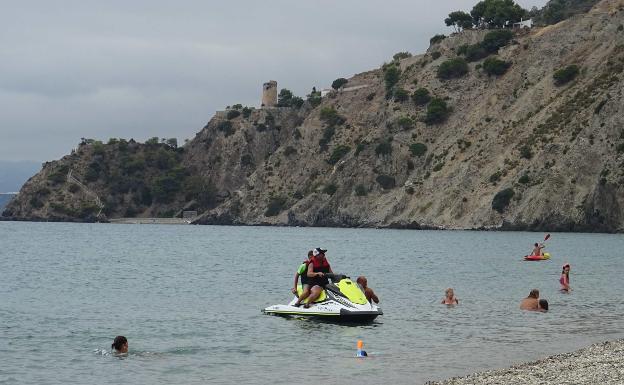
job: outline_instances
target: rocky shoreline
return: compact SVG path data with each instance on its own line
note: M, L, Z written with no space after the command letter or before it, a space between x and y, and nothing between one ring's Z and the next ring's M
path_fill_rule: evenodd
M463 377L458 377L439 382L427 382L426 385L471 385L504 384L508 385L557 384L624 384L624 339L596 344L573 352L555 355L536 361L513 366L509 368L476 373Z

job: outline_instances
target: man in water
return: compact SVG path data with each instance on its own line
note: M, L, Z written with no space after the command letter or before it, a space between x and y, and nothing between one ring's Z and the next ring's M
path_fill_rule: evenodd
M521 301L520 308L522 310L535 311L539 310L539 290L537 289L533 289L526 298Z
M365 294L366 298L370 303L375 302L376 304L379 303L379 299L374 292L373 289L367 286L367 281L366 277L362 276L359 276L356 281L363 289Z

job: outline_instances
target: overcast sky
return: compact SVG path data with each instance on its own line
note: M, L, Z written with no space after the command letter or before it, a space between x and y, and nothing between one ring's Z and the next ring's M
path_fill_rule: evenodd
M194 1L126 0L27 1L4 2L0 14L0 160L53 160L65 155L84 137L106 140L110 137L134 138L141 141L153 136L163 137L192 138L216 111L235 103L258 106L263 81L277 79L279 88L289 88L302 97L314 86L327 87L336 77L349 77L356 73L377 67L398 51L423 52L433 34L450 32L442 22L449 12L457 9L470 10L477 0L265 0ZM520 0L520 4L526 8L543 5L546 0Z

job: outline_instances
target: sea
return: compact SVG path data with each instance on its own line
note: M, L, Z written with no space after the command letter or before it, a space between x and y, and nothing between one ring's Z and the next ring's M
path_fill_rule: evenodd
M624 303L622 299L624 264L624 235L571 233L552 233L546 245L552 260L526 263L522 257L531 251L533 243L545 239L543 233L312 228L88 224L0 222L0 384L386 384L418 384L543 358L548 355L575 350L592 343L624 337ZM290 301L294 274L310 248L325 247L333 270L355 278L363 274L380 298L384 314L368 325L343 325L265 315L261 308ZM551 303L548 313L519 311L519 302L535 287ZM128 337L130 354L121 357L110 354L112 339L119 334ZM562 264L571 263L570 283L573 289L569 295L558 290ZM453 287L460 303L451 307L441 304L445 288ZM356 341L362 340L369 357L356 359Z

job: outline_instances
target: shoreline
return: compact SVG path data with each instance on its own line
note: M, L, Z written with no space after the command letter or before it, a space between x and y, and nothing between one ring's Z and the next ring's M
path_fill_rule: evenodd
M558 354L534 361L511 366L507 368L474 373L463 377L455 377L440 381L428 381L424 385L492 385L496 384L517 385L550 384L554 385L565 384L622 384L624 380L624 339L593 344L572 352Z
M202 226L220 226L253 227L325 228L348 229L413 230L448 231L462 231L511 232L556 233L595 234L624 234L624 230L607 230L596 228L580 227L576 228L544 227L535 228L530 226L511 226L503 225L499 226L461 227L447 227L428 225L408 225L393 223L386 225L356 225L358 226L336 224L328 225L311 225L303 223L296 224L263 222L259 223L220 222L205 222L193 220L189 223L181 218L116 218L101 220L93 218L88 220L73 218L42 218L36 217L28 218L0 216L0 222L23 222L46 223L81 223L148 224L152 224L155 219L157 224L174 225L184 224Z

